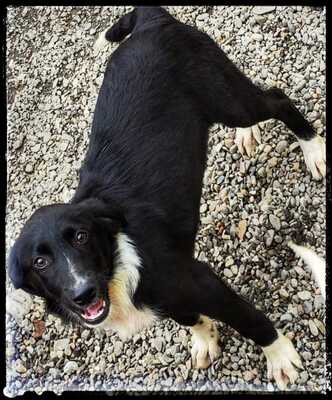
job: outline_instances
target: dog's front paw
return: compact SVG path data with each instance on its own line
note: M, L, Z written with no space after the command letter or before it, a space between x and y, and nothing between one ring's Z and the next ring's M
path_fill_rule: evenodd
M307 167L311 173L314 179L317 180L324 178L326 174L326 146L325 141L322 137L317 135L312 139L307 141L303 140L299 140L299 142L303 152L305 162Z
M254 126L246 128L237 128L236 131L235 139L234 141L238 148L240 152L244 157L245 153L250 157L254 152L256 147L256 143L259 144L261 143L260 129L259 131L258 125L254 125Z
M219 335L217 329L214 324L209 318L205 317L200 317L200 323L194 327L193 331L192 340L192 351L191 349L192 363L193 367L197 369L205 369L209 367L213 361L217 359L221 355L221 350L219 344Z
M197 337L196 338L192 337L193 345L191 352L192 362L193 367L197 369L205 369L209 367L213 361L217 359L221 355L221 350L218 344L218 339L207 338L207 340L202 339Z
M301 360L298 354L290 340L278 331L278 338L270 346L262 347L267 360L267 376L269 380L274 379L277 385L280 390L285 390L289 382L292 384L297 380L298 376L297 368L303 369Z

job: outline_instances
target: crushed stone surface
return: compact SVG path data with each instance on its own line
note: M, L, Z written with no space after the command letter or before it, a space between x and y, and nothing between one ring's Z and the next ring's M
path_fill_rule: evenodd
M271 120L260 124L262 141L251 158L242 158L234 144L235 130L219 124L211 127L208 159L201 204L201 223L196 243L196 256L201 260L208 261L217 274L269 316L276 326L288 334L302 358L304 368L298 380L289 390L325 392L327 382L325 371L325 311L322 299L309 271L285 244L289 239L308 245L324 257L325 251L325 181L313 181L305 167L303 156L294 136L280 121ZM37 208L47 204L69 200L77 185L79 168L86 151L94 108L107 59L119 45L111 43L97 58L93 53L93 44L98 34L133 7L122 6L100 7L8 7L7 20L8 180L6 227L7 225L7 252L26 220ZM190 330L168 319L124 342L115 334L62 325L57 318L45 314L42 300L34 297L31 306L17 319L8 313L6 334L7 378L6 393L13 396L33 389L37 394L49 389L60 394L63 390L201 391L276 391L275 383L267 381L266 361L260 348L224 324L218 323L222 344L222 356L206 370L191 369L190 352ZM277 86L285 91L321 135L325 136L325 103L326 11L323 7L282 6L275 7L229 6L169 6L169 11L181 21L197 27L214 38L232 60L255 82L263 87ZM13 290L8 281L8 294ZM12 305L13 315L18 304Z

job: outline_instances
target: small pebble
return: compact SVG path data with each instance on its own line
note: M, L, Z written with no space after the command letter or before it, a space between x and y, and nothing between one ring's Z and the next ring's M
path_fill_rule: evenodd
M225 261L225 267L229 267L234 264L234 259L230 256L228 256Z
M318 335L318 331L317 327L314 322L313 320L309 320L309 327L310 331L312 334L312 335L316 336Z
M280 230L281 224L280 219L276 216L272 214L269 215L269 220L273 228L278 231Z
M31 173L35 170L34 169L33 165L29 164L27 164L25 168L25 170L27 173Z
M300 300L304 301L307 300L311 299L311 297L312 297L310 292L305 290L303 291L301 291L297 293L298 296Z
M78 363L75 361L67 361L64 367L64 373L69 374L73 373L74 372L78 369Z
M288 142L284 140L278 143L276 147L276 151L281 154L288 146Z
M232 271L230 269L226 268L224 270L224 274L227 278L231 278L233 275Z

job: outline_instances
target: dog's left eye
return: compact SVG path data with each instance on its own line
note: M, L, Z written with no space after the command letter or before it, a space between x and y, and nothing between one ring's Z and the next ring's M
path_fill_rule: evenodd
M33 262L33 266L37 269L42 270L46 268L49 264L49 262L47 258L39 256L40 257L36 257Z
M81 245L86 243L88 239L88 232L83 230L80 230L76 232L74 239L74 244L77 245Z

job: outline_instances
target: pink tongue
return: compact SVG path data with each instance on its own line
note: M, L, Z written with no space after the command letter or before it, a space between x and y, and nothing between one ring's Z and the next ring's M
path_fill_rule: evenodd
M99 315L103 307L103 301L104 300L100 299L95 303L86 308L84 313L84 317L89 319L94 318L98 315Z

